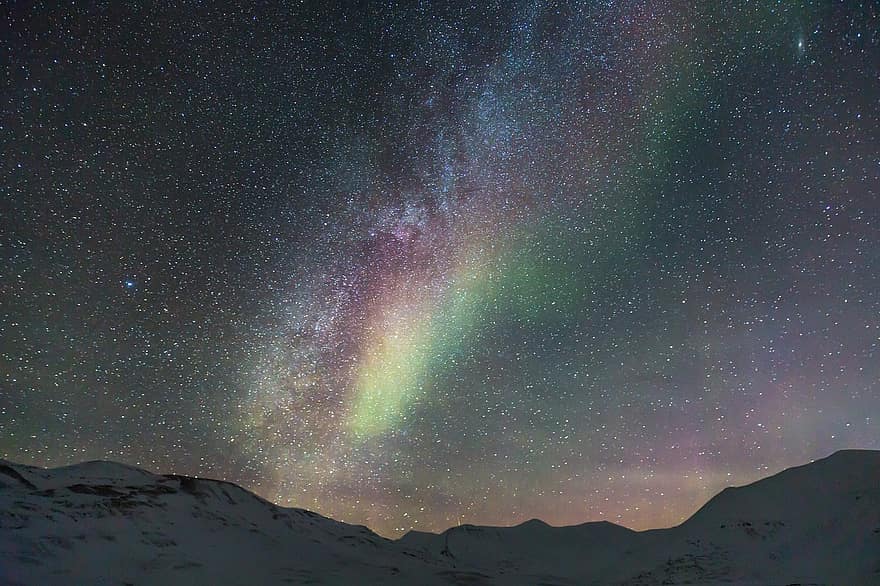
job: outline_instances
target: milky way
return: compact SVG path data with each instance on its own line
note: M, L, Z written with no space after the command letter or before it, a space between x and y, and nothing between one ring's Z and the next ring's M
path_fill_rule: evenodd
M677 524L717 491L847 447L880 449L880 9L876 2L628 2L362 3L356 8L307 5L246 10L217 3L140 6L110 2L54 8L14 5L6 9L2 50L0 253L0 456L43 466L102 458L236 482L280 504L304 507L393 536L413 528L438 531L460 523L511 525L536 516L554 525L605 519L639 529Z

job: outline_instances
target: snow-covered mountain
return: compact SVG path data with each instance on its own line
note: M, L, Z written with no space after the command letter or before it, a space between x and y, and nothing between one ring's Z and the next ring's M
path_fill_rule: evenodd
M0 460L0 584L192 584L647 584L819 584L880 586L880 452L848 450L743 487L725 489L678 528L638 532L603 522L556 528L534 520L515 527L458 526L439 535L413 532L396 541L385 539L362 527L343 524L304 510L278 507L237 486L226 482L171 475L157 475L122 464L95 461L58 469L33 468Z
M0 461L0 585L182 584L309 584L404 583L431 583L435 566L363 527L342 524L305 510L278 507L235 485L225 482L172 475L162 476L113 462L89 462L69 467L46 470ZM446 583L439 577L434 583Z

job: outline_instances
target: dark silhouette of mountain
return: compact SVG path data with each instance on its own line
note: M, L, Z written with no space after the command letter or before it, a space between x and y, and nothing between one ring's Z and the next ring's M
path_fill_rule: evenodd
M113 462L88 462L63 468L41 469L0 460L0 584L557 584L617 584L621 585L698 584L772 585L777 584L880 585L880 451L846 450L812 463L787 470L744 487L724 489L679 527L639 532L605 522L555 528L535 519L514 527L459 526L438 534L412 532L397 541L382 538L364 527L337 522L306 510L279 507L231 483L176 475L159 475Z

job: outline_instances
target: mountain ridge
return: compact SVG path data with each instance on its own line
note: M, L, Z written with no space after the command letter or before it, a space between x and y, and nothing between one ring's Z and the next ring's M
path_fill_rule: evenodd
M226 484L248 493L258 499L282 508L300 509L296 507L286 507L277 504L242 486L230 481L218 478L168 473L153 472L145 468L117 461L98 459L54 467L42 467L14 462L0 457L0 475L16 475L25 483L31 482L19 474L17 467L56 474L63 471L72 470L80 471L92 467L107 467L130 471L145 475ZM671 528L685 524L718 497L764 482L800 469L855 456L876 458L880 462L880 450L846 448L838 450L827 456L803 464L790 467L750 483L725 487L703 504L689 517ZM636 532L656 531L669 528L654 528L638 530L606 520L587 521L571 525L552 525L539 518L532 518L514 525L480 525L469 523L450 527L438 533L429 531L411 530L410 532L441 535L458 527L470 526L472 527L510 529L532 524L537 524L556 529L561 529L588 525L609 524ZM398 541L404 538L405 534L396 539L386 538L392 541ZM357 523L352 526L367 527Z
M679 526L638 532L604 520L557 528L535 518L511 527L463 525L438 533L412 531L393 541L360 526L342 523L305 509L280 507L231 482L173 474L160 475L126 464L99 460L47 469L0 460L0 582L7 584L117 583L151 584L183 582L228 584L265 583L578 584L731 584L816 583L880 584L880 450L841 450L826 457L788 469L749 484L720 491Z

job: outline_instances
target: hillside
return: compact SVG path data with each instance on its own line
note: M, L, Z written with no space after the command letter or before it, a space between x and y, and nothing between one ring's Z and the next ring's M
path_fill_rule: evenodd
M88 462L64 468L44 469L0 461L0 583L13 585L32 584L589 584L880 584L880 452L847 450L742 487L725 489L677 528L637 532L605 522L555 528L535 519L515 527L460 526L439 534L412 532L397 541L387 540L362 527L343 524L305 510L278 507L231 483L174 475L158 475L126 465L109 462Z

